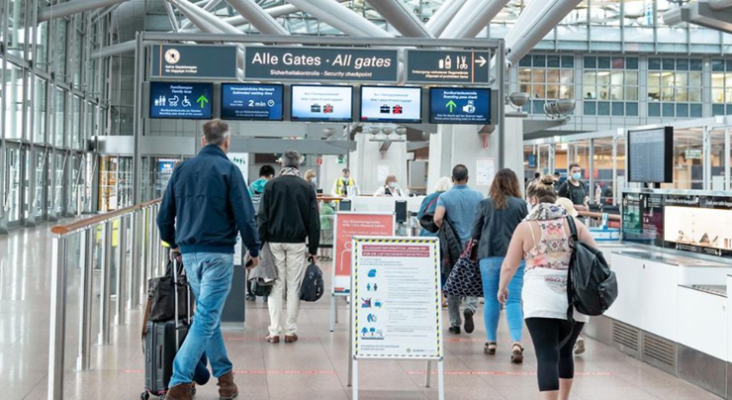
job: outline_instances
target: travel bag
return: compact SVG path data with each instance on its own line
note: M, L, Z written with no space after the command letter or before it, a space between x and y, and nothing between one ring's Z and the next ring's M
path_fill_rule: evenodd
M181 310L181 303L185 309L185 315L178 318L174 318L167 321L154 321L146 317L143 333L143 339L145 363L145 390L141 395L141 399L146 400L152 395L157 396L164 399L168 389L168 385L172 376L174 359L187 334L191 321L191 311L190 302L192 297L184 274L179 274L178 261L173 261L173 268L169 268L174 287L184 290L168 290L172 292L173 302L165 302L171 316L176 313L172 310ZM155 287L152 281L162 279L154 277L151 281L151 287ZM191 390L191 394L195 394L195 386ZM149 294L149 304L152 304Z
M463 297L484 297L482 279L478 263L474 256L477 254L477 242L471 239L464 251L451 271L445 283L443 292L450 296Z
M322 270L315 264L313 259L310 257L310 263L306 269L300 291L300 300L308 302L314 302L320 299L324 292L324 282Z

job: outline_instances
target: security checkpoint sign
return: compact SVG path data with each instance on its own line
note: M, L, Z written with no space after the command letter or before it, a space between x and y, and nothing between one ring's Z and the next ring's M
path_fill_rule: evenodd
M176 45L160 44L152 47L152 77L200 78L222 79L237 78L237 46Z
M301 81L360 81L383 82L397 82L397 50L382 50L343 48L269 47L246 47L244 75L248 79L272 80L281 81L292 80Z
M431 83L487 85L489 83L490 53L486 51L453 51L431 50L407 50L407 83Z
M439 243L438 238L372 237L357 237L353 239L352 312L352 353L355 359L409 359L440 360L442 356L440 268Z
M337 212L335 218L334 244L333 293L343 295L350 293L351 287L352 238L356 236L382 236L386 237L394 235L396 225L394 213L356 212Z

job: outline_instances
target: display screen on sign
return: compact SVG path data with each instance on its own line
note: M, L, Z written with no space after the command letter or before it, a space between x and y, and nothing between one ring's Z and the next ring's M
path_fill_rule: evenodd
M347 212L337 212L335 220L334 245L334 270L333 289L335 294L343 294L350 293L351 287L351 267L352 245L351 241L354 236L390 236L394 234L395 228L395 218L393 213L369 213Z
M259 85L237 84L221 84L221 118L231 120L248 120L279 121L283 120L283 96L284 90L282 85Z
M437 88L431 88L430 93L430 123L437 124L470 124L483 125L490 124L490 101L491 93L490 89Z
M158 82L150 82L150 118L195 119L210 119L212 116L212 109L211 102L213 89L210 83L159 82Z
M353 355L355 359L439 359L442 355L440 269L439 242L436 238L406 238L402 237L372 238L358 237L353 239L353 276L352 315Z
M292 121L330 122L353 122L353 87L349 86L323 86L291 85L291 117Z
M361 86L361 110L360 117L362 122L373 122L396 123L402 122L421 123L421 98L422 89L418 87L395 87L373 86Z
M673 150L673 127L661 127L661 128L641 130L628 130L627 148L628 170L628 181L646 183L673 183L673 165L674 161Z

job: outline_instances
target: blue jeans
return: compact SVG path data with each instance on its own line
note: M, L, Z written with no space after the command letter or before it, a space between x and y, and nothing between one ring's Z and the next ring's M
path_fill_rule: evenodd
M500 281L501 267L505 257L491 257L479 260L485 300L484 311L484 320L488 342L497 342L497 332L501 309L497 297ZM523 314L521 298L523 285L524 267L524 262L522 261L518 270L508 285L508 297L506 305L506 314L512 341L517 342L521 342L523 325Z
M196 300L196 313L187 336L174 361L173 372L169 387L191 383L196 366L204 353L209 359L214 377L218 378L232 370L232 365L227 354L220 327L222 310L226 299L231 288L233 273L233 254L217 253L192 253L182 255L189 284Z

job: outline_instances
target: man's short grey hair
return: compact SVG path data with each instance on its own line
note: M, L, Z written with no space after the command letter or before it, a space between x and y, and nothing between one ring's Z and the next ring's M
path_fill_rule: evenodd
M282 157L282 162L284 167L298 168L299 170L300 164L300 160L301 158L298 152L293 150L289 150L284 153Z
M213 145L221 145L230 134L229 125L225 122L219 119L215 119L205 123L203 126L203 131L206 144Z

